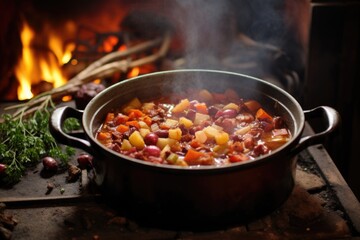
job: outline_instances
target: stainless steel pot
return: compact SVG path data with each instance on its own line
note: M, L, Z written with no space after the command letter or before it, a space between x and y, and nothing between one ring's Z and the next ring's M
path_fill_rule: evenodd
M236 221L247 221L270 212L279 207L288 197L293 190L297 155L301 151L310 145L321 143L324 139L339 123L339 116L336 110L326 106L321 106L311 110L303 111L300 105L293 97L283 90L262 80L241 74L219 71L194 69L196 70L180 70L160 72L141 76L121 82L109 87L96 96L87 106L83 112L69 107L62 107L55 110L51 117L50 128L53 135L58 141L64 144L80 148L95 156L95 169L96 173L95 182L101 187L103 195L111 202L115 203L130 216L142 220L150 220L150 223L180 226L205 226ZM256 99L268 109L285 118L293 137L289 142L271 154L252 161L242 162L220 167L204 166L195 169L173 166L154 164L128 157L106 148L96 140L95 135L107 112L122 105L134 97L138 97L145 100L180 91L192 87L206 88L210 91L221 92L228 88L234 89L241 97ZM311 136L302 137L306 117L311 117L320 116L327 120L327 129ZM62 131L61 126L67 117L74 117L81 119L86 138L84 139L71 136Z

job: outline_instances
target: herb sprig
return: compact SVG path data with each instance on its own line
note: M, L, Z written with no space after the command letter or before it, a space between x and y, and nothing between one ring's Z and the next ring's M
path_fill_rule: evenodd
M0 117L4 119L0 124L0 164L3 164L4 168L4 172L0 174L0 184L11 185L19 182L27 169L34 166L39 163L44 156L50 156L59 160L61 166L66 167L71 156L75 155L75 149L67 146L63 147L58 144L49 131L49 120L51 112L55 107L52 105L39 109L32 114L23 119L23 115L15 118L9 114L4 114Z

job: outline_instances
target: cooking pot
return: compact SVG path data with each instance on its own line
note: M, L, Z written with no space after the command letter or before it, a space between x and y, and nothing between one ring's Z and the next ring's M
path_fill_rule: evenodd
M337 111L330 107L320 106L311 110L303 111L300 105L290 94L278 87L260 79L236 73L221 71L193 69L189 70L177 70L160 72L144 75L120 82L105 89L89 102L83 112L70 107L59 107L51 114L50 131L60 143L83 149L94 156L94 180L100 187L104 198L115 205L130 217L149 223L185 227L213 226L217 224L228 224L235 221L247 221L264 215L276 209L286 200L293 190L297 156L300 151L311 145L321 143L324 139L339 123L340 119ZM235 90L243 99L255 99L272 113L283 117L292 133L292 139L271 154L252 160L219 167L213 166L204 166L193 168L149 163L126 156L105 147L95 137L97 131L103 122L107 113L121 106L136 96L141 100L147 100L189 89L190 88L205 88L212 92L223 92L228 88ZM309 136L302 136L306 118L321 117L327 120L326 130ZM66 133L61 129L65 119L72 117L81 119L85 136L81 138Z

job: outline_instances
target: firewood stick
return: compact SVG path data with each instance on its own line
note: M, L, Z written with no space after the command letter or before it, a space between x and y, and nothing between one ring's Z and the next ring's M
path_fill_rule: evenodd
M94 79L107 77L117 71L121 71L125 72L130 68L138 67L156 61L165 55L169 47L171 40L171 39L170 35L166 35L161 46L159 51L155 53L137 60L134 60L130 62L126 60L118 61L106 64L94 70L90 73L87 75L83 76L82 83L85 82L91 81L91 79Z
M22 115L28 115L46 106L51 100L59 98L66 95L70 95L78 89L80 85L91 81L98 78L104 78L110 76L116 72L120 71L125 72L130 68L137 67L156 61L165 55L168 50L171 40L170 34L166 34L162 41L159 51L151 55L132 61L124 60L120 60L113 62L109 62L115 59L118 59L141 50L145 50L148 48L153 47L159 44L159 39L149 41L129 49L125 53L125 51L111 53L96 61L62 86L40 94L28 101L28 102L16 105L6 108L6 110L20 108L12 115L15 117Z
M162 42L162 38L157 38L157 39L138 44L138 45L129 48L122 51L114 52L108 54L91 64L85 69L72 79L68 80L71 81L81 78L82 76L87 74L97 68L105 64L130 55L136 53L143 51L152 47L154 47Z

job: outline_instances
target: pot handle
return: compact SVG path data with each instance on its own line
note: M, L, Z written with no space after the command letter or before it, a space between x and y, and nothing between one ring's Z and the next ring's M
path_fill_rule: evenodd
M333 132L340 123L340 116L338 112L334 109L332 107L326 106L320 106L313 109L304 111L305 117L305 119L322 117L326 119L328 124L327 128L323 131L309 136L305 136L301 138L298 144L293 150L294 154L298 153L303 150L309 146L317 144L321 144L325 138L329 133Z
M79 120L82 120L83 111L72 108L67 106L63 106L55 109L52 113L50 118L49 127L50 132L54 137L58 141L63 144L82 149L90 154L94 153L93 152L90 142L84 139L77 137L72 136L69 134L64 132L62 128L64 121L68 118L75 118Z

